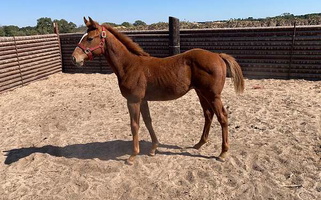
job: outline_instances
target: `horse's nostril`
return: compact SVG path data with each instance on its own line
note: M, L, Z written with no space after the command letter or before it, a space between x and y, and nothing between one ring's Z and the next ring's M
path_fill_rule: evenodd
M72 57L72 63L75 64L76 64L76 59L73 55Z

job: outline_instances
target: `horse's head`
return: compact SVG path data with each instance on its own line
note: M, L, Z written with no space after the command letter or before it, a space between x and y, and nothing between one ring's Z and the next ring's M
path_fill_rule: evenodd
M87 60L92 60L95 56L99 56L105 53L105 40L107 32L105 28L94 21L89 17L89 22L84 16L84 22L88 29L87 28L87 33L85 33L79 42L77 46L72 54L72 60L73 64L78 66L79 67L83 66L86 59Z

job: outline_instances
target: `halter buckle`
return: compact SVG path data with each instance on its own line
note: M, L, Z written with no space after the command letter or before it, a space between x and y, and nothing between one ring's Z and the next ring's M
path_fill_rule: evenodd
M101 37L104 38L108 37L107 36L107 35L106 31L102 31L101 33Z
M91 50L88 48L87 48L83 51L87 54L91 53Z

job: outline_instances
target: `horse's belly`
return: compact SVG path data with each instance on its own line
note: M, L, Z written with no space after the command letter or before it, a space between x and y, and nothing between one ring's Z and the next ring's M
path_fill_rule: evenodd
M147 88L146 92L145 97L144 99L150 101L160 101L173 100L181 97L187 93L190 89L189 85L182 85L180 86L170 86L161 88L153 87Z

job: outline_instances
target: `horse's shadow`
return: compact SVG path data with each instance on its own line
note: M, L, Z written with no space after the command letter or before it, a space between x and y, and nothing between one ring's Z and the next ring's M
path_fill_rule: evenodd
M41 147L29 147L9 150L4 152L7 157L4 163L8 165L18 161L23 158L27 157L34 153L45 153L57 157L73 158L84 159L92 159L96 158L102 160L114 160L123 161L125 160L122 156L131 154L132 145L132 141L115 140L113 141L101 142L97 142L82 144L78 144L68 145L63 147L48 145ZM157 151L157 154L172 155L179 155L197 157L209 158L209 157L197 155L193 155L187 152L177 152L176 150L185 148L174 145L159 144L161 149ZM147 155L151 146L152 146L151 142L146 141L142 140L140 143L141 155Z
M48 145L41 147L31 147L15 149L10 150L5 152L7 157L4 164L10 164L19 161L19 160L28 156L34 153L45 153L57 157L73 158L84 159L92 159L97 158L101 160L122 160L118 158L124 155L130 154L132 145L131 141L114 140L114 141L101 142L97 142L81 144L76 144L68 145L63 147ZM149 146L151 146L150 142L142 141L141 140L140 145L143 153Z

